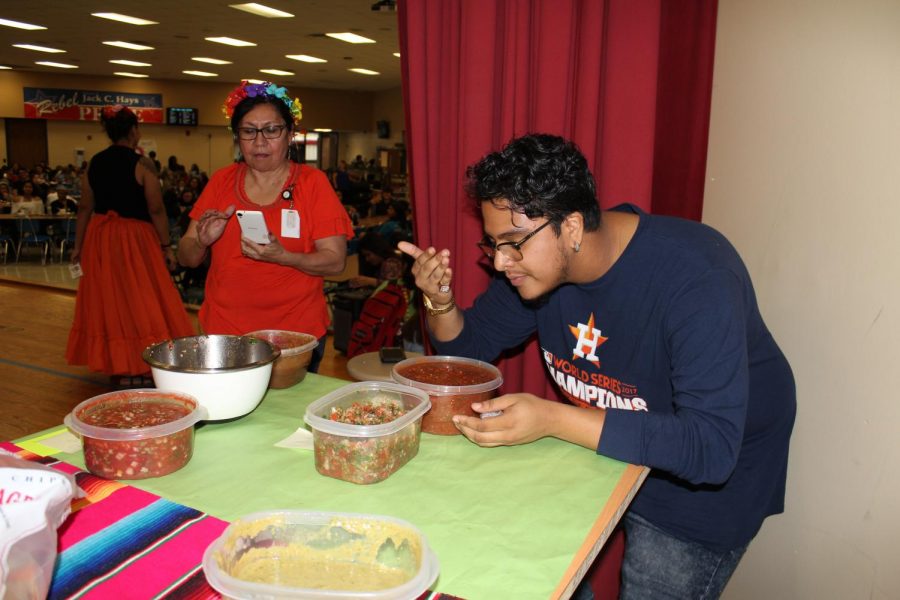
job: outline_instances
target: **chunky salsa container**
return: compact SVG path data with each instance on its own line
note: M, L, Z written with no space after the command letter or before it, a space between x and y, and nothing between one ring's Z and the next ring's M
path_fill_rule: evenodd
M389 516L286 510L253 513L234 521L204 552L202 567L209 584L226 598L271 598L405 600L418 597L434 583L439 571L438 561L423 534L409 522Z
M371 381L349 384L308 405L304 420L312 428L316 469L320 474L358 484L371 484L384 480L414 457L418 453L422 417L431 405L427 395L420 390L390 382ZM359 423L338 421L348 415Z
M472 403L491 399L503 381L500 371L492 365L479 360L452 356L425 356L406 359L394 365L392 369L392 378L399 383L419 389L427 393L431 401L431 410L424 415L422 426L424 432L441 435L454 435L460 433L452 421L453 415L479 416L471 408Z
M285 330L258 330L246 335L266 341L280 349L280 355L273 364L271 376L268 386L271 389L281 389L291 387L304 379L314 351L318 344L318 340L310 334Z
M192 457L195 424L206 417L206 412L192 396L178 392L153 389L132 389L112 392L93 397L80 403L64 419L65 426L81 436L86 467L93 474L110 479L142 479L163 476L182 468Z

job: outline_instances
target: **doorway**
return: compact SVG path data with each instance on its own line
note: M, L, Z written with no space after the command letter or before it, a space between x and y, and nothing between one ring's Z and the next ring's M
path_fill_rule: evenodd
M5 130L7 146L7 164L12 165L17 163L24 168L29 169L40 163L47 163L49 157L47 133L47 123L45 119L29 119L5 118Z

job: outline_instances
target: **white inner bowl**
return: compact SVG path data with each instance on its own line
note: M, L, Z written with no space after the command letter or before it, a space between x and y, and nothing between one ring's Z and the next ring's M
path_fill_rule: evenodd
M159 388L179 391L194 396L207 412L209 420L222 420L243 416L255 409L262 399L268 386L273 364L280 354L279 349L266 341L246 336L209 335L205 336L193 336L164 341L149 347L143 352L143 358L150 366L155 385Z

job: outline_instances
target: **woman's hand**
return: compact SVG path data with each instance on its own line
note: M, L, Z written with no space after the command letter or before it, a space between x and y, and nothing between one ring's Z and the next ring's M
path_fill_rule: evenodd
M490 413L501 411L498 416L473 417L455 414L453 421L457 428L472 442L485 447L525 444L550 435L552 419L552 402L527 393L513 393L483 402L471 404L476 413Z
M439 252L433 247L423 250L411 243L402 241L398 243L398 249L414 259L411 271L414 276L416 285L434 304L441 305L449 304L453 298L452 291L450 287L453 273L449 266L450 260L450 252L447 248Z
M277 237L270 233L269 234L270 243L266 244L258 244L245 237L241 236L241 246L242 254L251 259L279 264L283 264L282 262L288 253L280 243Z
M167 268L170 272L174 272L178 265L175 249L171 246L167 246L163 251L166 264Z
M70 264L77 264L80 262L80 258L81 250L79 249L73 249L70 255Z
M198 240L202 247L209 247L219 239L224 231L228 221L235 212L235 206L231 204L224 212L213 209L208 210L202 215L197 223L197 234Z

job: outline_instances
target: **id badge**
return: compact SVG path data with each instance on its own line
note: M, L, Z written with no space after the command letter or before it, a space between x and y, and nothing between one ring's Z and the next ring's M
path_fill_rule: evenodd
M281 229L283 237L292 238L300 238L300 219L298 210L288 209L282 209L282 220Z

